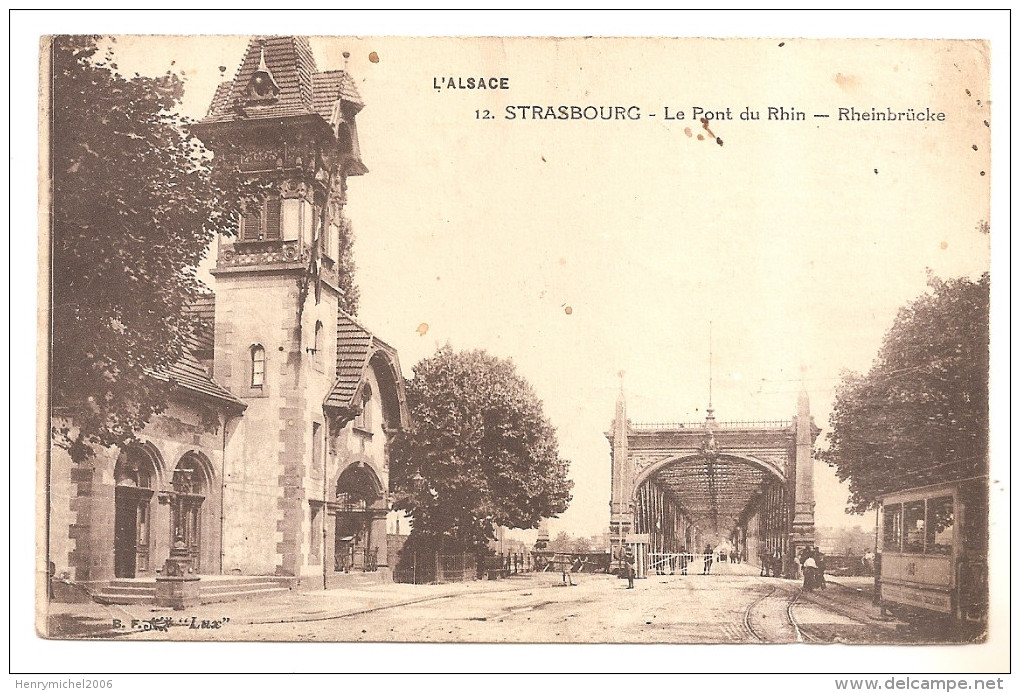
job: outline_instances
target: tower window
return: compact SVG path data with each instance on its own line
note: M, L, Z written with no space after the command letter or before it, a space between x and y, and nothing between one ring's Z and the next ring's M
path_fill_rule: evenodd
M241 236L241 240L247 241L256 240L262 240L263 236L261 224L261 209L256 209L251 211L245 211L242 219Z
M281 226L281 201L279 197L272 196L252 210L246 210L242 217L241 240L245 241L280 240Z
M253 345L251 348L251 386L260 388L264 385L265 369L265 349L260 345Z
M275 196L266 200L265 207L265 214L264 237L267 240L279 240L280 234L281 200Z

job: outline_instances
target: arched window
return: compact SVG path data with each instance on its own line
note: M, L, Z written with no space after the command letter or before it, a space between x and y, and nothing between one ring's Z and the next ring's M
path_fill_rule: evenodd
M261 345L255 344L250 348L251 360L251 386L260 388L263 386L265 378L265 350Z

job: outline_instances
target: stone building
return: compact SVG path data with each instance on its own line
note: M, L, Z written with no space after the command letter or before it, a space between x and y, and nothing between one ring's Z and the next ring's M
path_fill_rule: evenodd
M60 447L51 449L49 548L50 567L64 588L71 583L115 601L118 595L141 600L137 579L154 580L175 544L187 550L193 572L208 576L273 576L293 587L331 587L342 583L348 573L367 571L387 576L388 444L409 421L397 352L342 310L341 237L350 230L344 213L348 176L364 175L355 120L363 106L352 78L345 70L318 72L307 38L294 37L252 38L233 78L219 85L207 115L194 131L222 162L233 163L270 184L272 191L258 208L246 210L237 238L220 238L215 267L215 290L192 307L203 321L184 359L164 375L176 385L171 406L139 433L140 445L124 450L105 450L78 468Z

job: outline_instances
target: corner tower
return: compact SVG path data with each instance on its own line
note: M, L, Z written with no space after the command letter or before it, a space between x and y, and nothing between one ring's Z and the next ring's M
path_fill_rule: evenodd
M248 406L245 417L225 434L223 570L296 576L313 572L316 538L310 535L309 499L323 486L326 425L322 402L334 383L338 328L344 305L341 257L350 229L344 214L348 177L368 172L361 160L355 118L364 105L347 70L318 72L307 38L270 36L251 38L234 78L219 84L206 117L193 130L214 153L214 164L234 167L264 188L263 198L247 203L236 239L221 238L213 274L216 280L214 372L219 382ZM264 527L229 521L233 518L263 518Z

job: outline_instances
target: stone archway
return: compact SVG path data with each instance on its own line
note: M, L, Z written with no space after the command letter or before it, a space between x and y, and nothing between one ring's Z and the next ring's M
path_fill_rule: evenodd
M171 546L178 546L186 549L193 570L197 573L206 567L202 554L207 553L205 544L212 538L207 536L208 510L205 506L207 497L212 489L213 476L211 466L205 456L200 453L192 451L183 455L174 468L171 479L172 490L169 494L170 508L170 537Z
M131 447L121 452L114 468L115 489L114 500L114 576L118 578L132 578L152 572L153 534L151 529L152 503L155 488L159 488L159 473L161 466L156 452L148 446L139 445Z
M380 550L385 551L385 525L386 505L385 490L373 468L364 462L355 462L344 469L339 476L335 488L334 572L372 571L377 570Z

